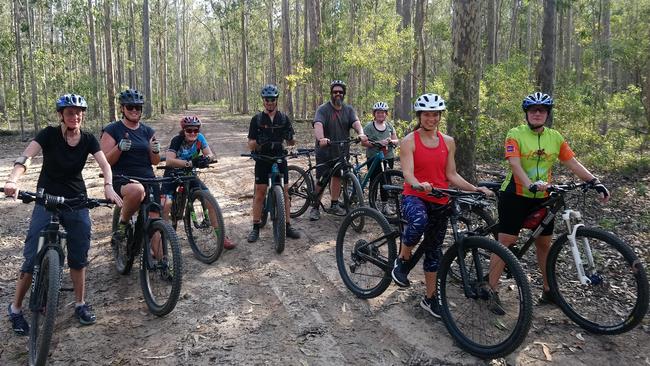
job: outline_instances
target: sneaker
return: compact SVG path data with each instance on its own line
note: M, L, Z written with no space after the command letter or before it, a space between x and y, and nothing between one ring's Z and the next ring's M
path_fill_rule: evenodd
M259 238L259 227L255 226L254 226L252 230L249 234L247 238L247 241L250 243L256 242Z
M92 311L92 307L88 304L84 304L75 307L75 315L79 321L83 325L90 325L96 323L96 314Z
M537 304L540 305L557 305L557 304L551 292L549 291L543 291L541 296L539 298Z
M286 237L288 237L294 239L299 239L301 236L300 232L294 228L290 225L286 225Z
M426 296L420 301L420 306L428 312L434 317L439 319L441 318L440 311L440 306L437 298L435 297L431 298L427 298Z
M309 214L309 220L312 221L316 221L320 219L320 213L319 208L315 207L312 207Z
M328 211L328 213L339 216L343 216L347 215L347 211L339 204L333 204Z
M395 211L392 206L392 205L387 202L384 202L383 205L382 211L381 211L384 216L393 216L395 215Z
M126 232L128 225L128 224L120 222L118 224L117 230L113 233L111 241L111 246L112 244L113 249L117 249L118 245L119 245L124 248L124 245L123 245L126 240Z
M13 313L11 309L11 304L9 304L8 309L8 317L12 324L12 328L15 333L22 336L25 336L29 334L29 326L23 315L22 311L17 314Z
M224 237L224 249L229 250L233 249L237 246L228 236Z
M408 271L406 267L405 261L398 257L395 259L394 266L393 271L392 269L391 275L396 284L401 287L409 287L410 283L408 279Z
M498 292L495 292L491 291L490 293L488 307L489 310L496 315L501 316L505 315L506 313L501 303Z

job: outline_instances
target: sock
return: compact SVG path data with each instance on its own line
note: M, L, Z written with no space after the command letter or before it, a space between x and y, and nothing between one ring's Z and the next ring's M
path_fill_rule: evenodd
M338 206L338 200L332 200L331 202L331 206L332 208L336 206L337 204Z
M10 306L11 313L14 314L18 314L22 313L22 308L18 309L14 307L13 302Z
M81 306L85 304L85 302L80 302L82 303L77 303L75 304L75 308L79 308Z
M253 229L257 229L259 230L260 223L253 223Z

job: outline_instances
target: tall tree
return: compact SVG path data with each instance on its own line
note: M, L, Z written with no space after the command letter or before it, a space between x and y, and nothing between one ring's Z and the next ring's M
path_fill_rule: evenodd
M92 104L92 110L93 112L92 117L97 118L99 117L100 104L100 98L98 94L98 82L97 77L98 73L97 66L96 41L95 28L95 20L93 12L93 0L88 0L88 14L89 42L88 41L91 69L91 79L92 97L94 100Z
M111 121L116 120L115 92L112 57L112 40L111 31L112 27L111 12L111 0L104 0L104 37L106 57L106 76L107 84L106 84L108 100L108 115Z
M38 116L37 109L38 101L36 80L35 76L34 51L34 18L33 8L29 2L26 2L27 24L29 47L30 78L31 100L31 109L33 126L35 135L39 130Z
M149 6L148 0L143 0L143 31L142 29L143 37L143 84L144 88L143 89L145 102L143 110L143 117L147 119L151 117L153 109L152 106L152 92L151 69L150 31Z
M266 0L267 10L268 31L269 45L269 70L270 70L268 83L277 84L277 78L275 56L275 40L273 22L273 0Z
M289 1L287 0L282 0L282 43L283 65L283 74L284 78L282 83L284 91L284 109L291 118L294 118L294 111L291 86L288 81L288 77L292 74L291 42L290 24Z
M412 81L412 71L407 69L406 74L402 75L397 85L397 93L395 99L395 104L394 117L400 120L410 121L411 119ZM400 30L404 30L411 26L411 14L412 0L396 0L396 10L401 17ZM401 50L404 61L407 60L410 65L411 61L411 49L405 48Z
M241 74L242 76L242 102L241 111L243 114L247 114L249 110L248 101L248 54L248 42L247 38L248 26L248 19L247 15L248 9L246 2L246 0L241 0L241 38L242 56L241 60L242 70Z
M24 120L24 115L26 108L24 97L24 71L21 30L21 26L22 12L20 2L19 0L13 0L14 18L14 31L15 37L16 59L16 70L18 82L18 106L19 118L21 133L21 139L25 141Z
M517 34L518 24L518 20L520 4L520 0L512 0L511 22L508 41L507 45L504 49L504 57L506 60L509 58L512 47L514 47L515 41Z
M426 16L426 10L427 2L424 0L417 0L416 2L414 24L414 34L417 46L416 61L419 57L419 71L416 79L420 79L420 88L415 87L417 92L426 92L426 55L425 42L423 28Z
M129 0L129 18L132 20L129 25L129 36L128 55L131 65L130 64L128 75L129 75L128 79L129 87L136 88L138 83L137 78L137 74L135 65L137 60L136 51L136 43L135 39L136 35L135 28L136 21L135 20L134 0Z
M466 180L476 182L475 163L475 156L476 136L478 129L480 66L480 31L481 27L479 19L480 4L476 1L470 0L453 0L452 31L453 54L452 86L449 98L448 132L455 139L457 150L455 155L458 171Z
M487 26L486 24L487 37L486 63L489 65L495 64L497 61L497 9L496 0L489 0L486 2L487 8Z
M309 27L310 31L309 38L309 56L312 66L312 101L311 105L313 111L317 108L321 99L320 93L322 80L321 79L321 71L323 67L322 58L320 52L321 18L321 7L320 0L310 0L308 12L309 16Z
M553 95L555 78L556 48L555 46L556 42L556 0L544 0L544 20L542 34L542 54L537 69L537 84L542 92ZM547 122L548 127L552 127L553 119L553 115L549 114Z

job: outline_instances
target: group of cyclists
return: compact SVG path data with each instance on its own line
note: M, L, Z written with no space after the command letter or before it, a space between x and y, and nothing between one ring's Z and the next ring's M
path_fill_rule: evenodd
M344 102L347 89L346 82L335 80L330 83L330 99L317 108L313 121L317 170L316 193L325 188L319 184L321 177L329 175L336 158L347 153L348 146L331 143L349 139L351 130L355 130L370 160L378 153L377 142L386 148L385 157L392 168L395 157L394 147L399 145L399 159L404 178L401 212L405 224L400 251L391 273L395 283L403 288L410 285L406 263L423 236L425 293L420 305L435 317L440 318L439 302L436 298L436 275L448 222L445 211L438 209L448 201L428 194L435 188L455 187L467 191L480 191L487 195L494 194L489 189L475 186L458 174L454 157L456 145L452 137L441 132L439 126L447 104L440 95L430 93L418 96L413 107L417 121L416 127L399 141L394 127L388 120L389 106L384 102L375 103L372 110L373 119L363 127L354 108ZM66 197L76 197L87 192L82 173L88 154L93 155L104 176L104 196L121 207L119 222L111 240L113 246L124 240L128 222L145 198L145 188L138 181L117 179L117 176L155 177L153 167L161 162L161 144L156 138L154 129L141 122L144 98L137 90L129 89L119 94L121 119L106 125L99 141L91 134L81 129L87 104L83 97L73 94L62 95L55 104L61 125L44 127L16 160L4 187L5 196L17 196L19 179L29 167L32 158L42 151L43 161L37 185L48 193ZM522 106L526 123L511 129L506 136L504 149L510 170L501 188L498 210L499 220L499 242L508 247L516 241L528 212L547 199L552 166L559 160L582 180L593 184L605 203L609 197L608 189L579 162L561 134L545 125L554 105L552 97L538 91L525 97ZM295 133L290 117L278 110L279 89L274 85L265 85L261 91L264 109L250 120L247 146L249 150L273 156L282 155L284 148L295 144ZM60 221L68 233L68 259L75 297L75 315L82 325L94 324L97 316L84 298L85 272L90 244L91 224L88 209L61 213ZM206 167L215 155L201 131L202 123L198 117L182 117L179 134L174 137L165 153L166 166L179 168ZM21 267L13 300L7 308L13 331L21 335L28 334L29 328L22 311L24 298L30 286L39 233L49 221L49 214L41 206L35 205L23 252L24 262ZM256 160L254 195L252 207L252 229L247 238L251 243L259 239L263 200L272 163ZM544 269L553 229L551 224L536 241L537 257L544 284L540 302L553 303ZM330 214L345 215L346 211L338 201L341 191L340 172L333 172L330 188ZM175 188L174 184L163 184L162 188L154 186L154 197L160 197L163 218L168 218ZM285 186L286 237L297 239L302 236L290 223L290 199ZM490 285L498 295L498 280L503 267L490 269ZM315 202L309 214L309 221L320 220L319 202ZM281 173L288 182L287 160L278 165ZM232 250L236 245L226 237L224 247Z

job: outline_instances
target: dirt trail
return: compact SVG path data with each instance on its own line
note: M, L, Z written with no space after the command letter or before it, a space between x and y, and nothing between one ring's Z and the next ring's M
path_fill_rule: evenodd
M239 245L235 250L226 251L214 265L206 265L195 260L188 245L183 242L184 277L181 298L175 310L163 319L150 315L143 300L136 268L130 275L122 276L115 272L110 254L110 210L100 208L93 211L93 240L90 256L87 301L94 305L98 318L96 325L82 328L72 317L72 296L69 292L62 295L50 363L54 365L150 365L273 364L306 365L486 364L456 348L442 323L432 318L418 307L424 288L420 266L411 276L413 286L405 291L392 286L381 297L367 301L356 299L345 287L338 276L334 251L336 232L341 219L326 214L316 223L310 223L305 216L292 221L304 236L299 240L288 239L285 252L278 256L272 249L270 228L263 228L259 242L248 244L245 239L251 226L250 211L253 182L253 162L238 155L244 151L249 117L222 117L214 108L196 107L189 112L198 115L205 123L203 131L220 161L216 170L203 174L202 178L216 196L224 213L228 234ZM513 354L491 364L548 364L542 347L548 347L554 363L565 365L650 364L650 350L647 324L625 335L613 337L590 335L572 323L556 308L536 307L534 323L524 344ZM4 311L13 294L16 274L22 261L22 244L32 206L0 199L0 310ZM24 365L27 357L27 338L14 335L6 319L0 329L0 365ZM6 177L12 161L26 144L0 136L0 177ZM171 114L149 124L156 129L159 140L168 142L176 132L179 115ZM101 196L101 186L96 165L90 161L86 174L90 196ZM22 183L25 189L34 189L41 160L37 159ZM299 125L297 129L302 146L309 146L312 136L309 126ZM64 278L69 287L67 273Z

